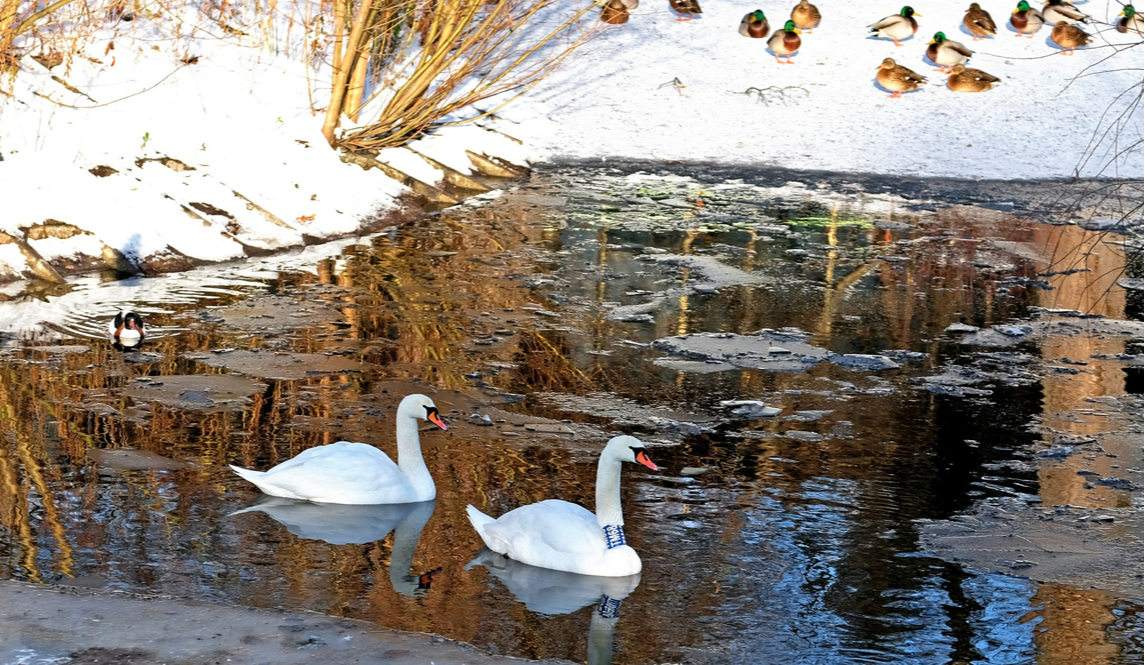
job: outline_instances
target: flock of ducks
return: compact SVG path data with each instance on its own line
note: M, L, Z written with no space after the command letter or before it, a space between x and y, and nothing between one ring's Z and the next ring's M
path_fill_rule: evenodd
M641 572L640 556L626 543L620 496L621 464L638 463L654 471L658 470L640 439L626 435L611 438L601 453L598 464L595 513L573 503L552 499L522 506L494 519L471 505L467 508L468 518L488 549L518 562L546 569L603 577L625 577ZM231 465L233 471L271 497L324 504L368 506L423 503L436 499L436 486L421 453L419 421L427 421L443 431L449 428L430 397L412 393L401 400L396 413L397 463L380 450L368 444L343 441L311 448L269 470L259 471ZM112 343L125 349L137 349L146 335L142 317L128 310L118 312L107 327Z
M1032 38L1046 23L1052 26L1051 38L1067 56L1093 41L1079 25L1087 22L1091 17L1066 0L1044 0L1045 8L1040 12L1032 8L1027 0L1020 0L1009 18L1017 37ZM763 11L758 9L745 15L739 25L739 34L752 39L767 39L767 45L780 64L794 64L791 57L801 47L801 33L809 33L820 24L822 17L818 8L807 0L800 0L781 29L771 33L769 22ZM966 67L965 63L974 53L964 45L947 38L943 32L937 32L927 46L926 56L940 67L937 71L948 75L947 86L956 92L984 92L999 83L1000 79L981 70ZM877 70L876 81L896 98L923 85L927 78L895 62L894 58L886 58ZM904 46L899 41L912 37L918 30L917 13L908 5L897 14L888 16L869 26L871 32L880 38L889 38L898 46ZM990 14L975 1L966 11L963 24L975 41L996 36L997 26ZM605 23L622 24L628 21L630 11L637 8L640 0L604 0L600 18ZM1145 34L1145 20L1132 5L1125 5L1116 26L1119 32ZM702 13L698 0L669 0L670 7L678 16L678 20L690 20L694 15Z

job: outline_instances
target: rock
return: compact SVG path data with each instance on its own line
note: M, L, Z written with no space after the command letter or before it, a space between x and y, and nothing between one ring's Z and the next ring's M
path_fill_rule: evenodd
M87 451L87 456L101 466L121 470L175 470L185 468L187 464L151 452L124 448L108 450L92 448Z
M873 223L873 226L880 229L896 231L905 231L915 229L916 227L908 223L886 220L878 220Z
M979 327L974 326L958 322L950 325L946 328L944 332L953 333L973 333L979 331Z
M706 467L685 467L679 472L683 476L693 476L700 475L709 471L710 469Z
M847 354L843 355L835 355L829 358L830 362L845 367L864 370L875 371L900 368L900 365L885 356L879 355L857 354Z
M1034 331L1030 326L1018 325L1000 325L998 326L994 326L993 329L1004 335L1011 337L1022 337L1028 335Z
M766 405L764 402L755 400L726 400L720 402L721 407L732 408L732 414L743 417L748 418L773 417L782 412L782 409Z

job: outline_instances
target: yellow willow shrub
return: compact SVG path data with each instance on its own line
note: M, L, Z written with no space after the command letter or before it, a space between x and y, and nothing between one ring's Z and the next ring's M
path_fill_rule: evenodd
M483 100L508 93L517 96L541 80L593 34L595 22L581 21L595 6L594 0L552 2L539 0L364 0L354 9L350 0L335 9L335 57L331 100L322 131L331 144L353 151L372 150L401 145L415 138L450 115ZM378 107L377 118L338 137L334 136L342 115L354 118L365 107ZM372 95L364 103L360 102L368 82L373 85ZM475 112L461 122L474 120L484 114ZM343 36L352 17L342 54ZM565 13L554 20L557 9Z

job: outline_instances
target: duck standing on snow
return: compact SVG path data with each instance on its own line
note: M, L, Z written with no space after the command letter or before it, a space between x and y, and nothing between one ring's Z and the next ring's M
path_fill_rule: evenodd
M145 338L145 332L143 320L136 312L125 310L117 313L115 317L109 322L108 332L113 344L120 345L125 348L133 348L139 346Z
M963 24L972 35L975 41L996 35L997 29L996 25L988 12L982 9L978 3L972 3L964 16Z
M1063 21L1059 21L1054 27L1051 34L1051 38L1056 44L1062 48L1063 55L1073 55L1076 48L1087 45L1092 41L1087 33L1082 29Z
M888 37L892 39L897 47L903 45L899 43L899 39L906 39L916 33L918 29L918 22L914 17L919 15L909 6L904 6L899 14L888 16L869 26L871 31L881 38Z
M1122 17L1116 24L1117 31L1121 33L1135 32L1139 35L1145 33L1145 18L1139 13L1135 9L1132 5L1125 5L1122 12L1118 15Z
M753 12L747 14L742 18L738 33L746 37L758 39L764 38L769 34L770 30L769 24L762 10L757 9Z
M768 46L776 56L776 60L781 64L794 64L791 58L791 54L799 50L801 44L800 31L795 25L793 21L789 20L785 23L783 30L777 30L768 41ZM778 60L780 55L784 55L787 59L786 62Z
M953 66L951 74L948 78L947 85L952 91L963 92L982 92L990 89L1001 80L981 70L968 68L959 63Z
M679 15L677 20L682 21L692 20L693 15L703 13L697 0L669 0L669 6Z
M626 23L629 18L629 11L637 8L640 0L609 0L603 6L601 11L600 20L605 23L617 25Z
M883 87L892 91L891 98L900 98L903 92L911 91L917 89L928 80L925 77L903 66L899 65L891 58L886 58L879 67L877 74L877 81Z
M805 31L810 34L813 29L817 27L821 21L821 14L817 7L806 0L801 0L800 4L793 8L791 15L791 19L799 29Z
M948 73L953 65L962 64L972 56L972 52L959 42L948 40L943 32L937 32L929 43L926 53L928 59L940 65L942 73Z
M625 541L620 494L621 466L623 462L637 462L655 471L659 468L651 461L642 442L634 437L623 435L612 438L606 445L599 458L596 486L596 515L577 504L552 499L519 507L494 520L471 505L467 508L469 519L487 547L514 560L534 566L586 575L609 577L620 577L640 573L642 566L639 556Z
M324 503L364 505L409 503L433 500L436 494L435 485L422 456L418 431L418 419L427 420L443 430L448 428L430 397L413 393L399 403L396 420L398 459L397 465L383 452L367 444L342 441L309 449L265 472L251 470L231 465L236 474L256 485L263 492L272 496Z
M1016 8L1012 13L1010 19L1011 24L1017 32L1016 36L1021 37L1024 33L1028 38L1032 39L1035 33L1041 28L1045 21L1037 10L1032 9L1026 0L1020 0Z
M1079 22L1084 23L1091 17L1078 9L1070 3L1062 0L1047 0L1044 4L1048 5L1042 12L1043 20L1047 23L1054 26L1063 21L1071 25Z

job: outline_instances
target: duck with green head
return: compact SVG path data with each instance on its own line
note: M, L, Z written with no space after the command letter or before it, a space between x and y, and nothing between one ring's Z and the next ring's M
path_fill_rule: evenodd
M1118 15L1122 17L1116 24L1116 28L1119 33L1123 33L1134 32L1140 35L1145 33L1145 19L1131 4L1124 6L1122 12Z
M753 12L746 14L741 21L738 33L744 36L757 39L766 37L770 33L770 28L767 19L762 10L757 9Z
M801 44L801 40L800 36L801 30L797 28L792 20L787 20L783 29L776 31L768 41L768 46L775 55L777 61L781 64L794 64L791 58L791 54L799 50ZM783 55L787 58L786 62L780 61L779 56Z
M961 43L947 39L943 32L937 32L929 43L926 54L929 59L941 67L937 70L948 74L952 66L959 64L963 64L973 53Z
M903 45L899 43L899 39L905 39L914 35L918 29L918 22L914 17L919 15L909 6L904 6L899 14L888 16L869 26L871 31L881 38L888 37L892 39L897 47Z
M1043 3L1047 5L1042 11L1043 20L1050 25L1057 25L1057 23L1062 22L1072 25L1076 23L1086 23L1091 16L1083 12L1070 3L1063 0L1047 0Z
M1031 8L1027 0L1019 0L1017 7L1012 13L1010 19L1011 24L1017 32L1016 37L1025 36L1032 39L1035 33L1038 32L1045 22L1043 18L1039 12Z

